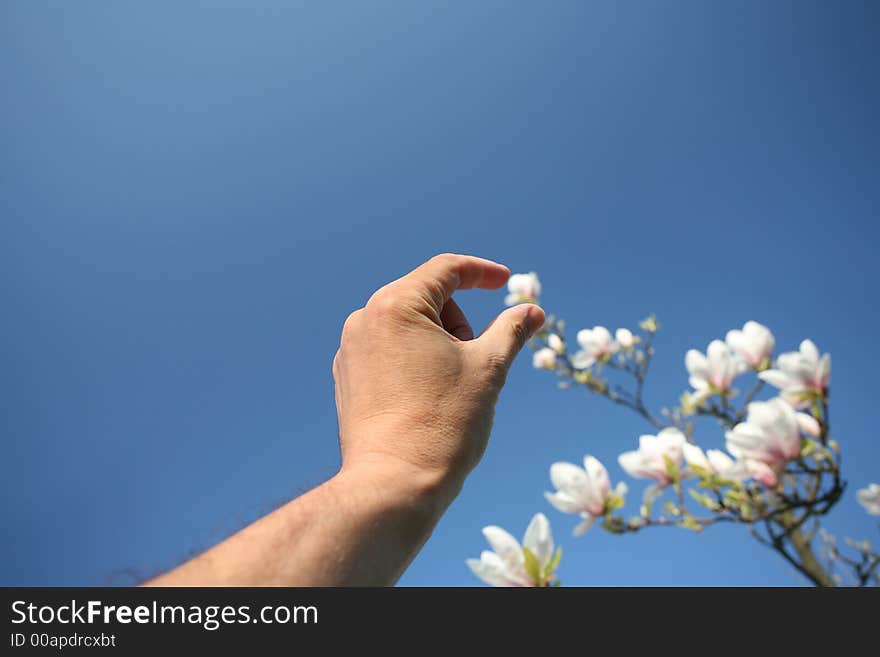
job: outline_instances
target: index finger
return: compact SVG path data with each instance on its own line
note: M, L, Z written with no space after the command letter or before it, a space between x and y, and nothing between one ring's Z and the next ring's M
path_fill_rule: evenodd
M454 254L441 254L434 257L394 283L395 287L402 292L409 292L429 303L438 317L444 305L456 290L477 288L484 289L497 289L506 283L510 275L509 269L505 266L490 260L473 256Z

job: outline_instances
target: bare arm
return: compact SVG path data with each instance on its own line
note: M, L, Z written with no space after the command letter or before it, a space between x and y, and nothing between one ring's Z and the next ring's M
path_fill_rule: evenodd
M293 586L392 585L413 559L485 450L492 422L494 406L510 364L530 335L544 323L542 309L529 303L507 309L477 339L451 294L458 289L502 287L510 275L506 267L480 258L448 254L435 257L406 276L383 287L347 319L333 365L343 467L333 478L261 519L191 561L147 583L158 586L215 585L289 585Z

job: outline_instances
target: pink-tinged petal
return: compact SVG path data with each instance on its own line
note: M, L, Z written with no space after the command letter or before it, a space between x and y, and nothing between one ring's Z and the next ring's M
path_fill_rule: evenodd
M492 552L484 551L479 559L468 559L466 562L474 574L486 583L494 586L507 587L527 585L527 583L509 572L500 557Z
M724 476L734 469L735 465L734 461L726 454L719 450L711 449L706 452L707 459L713 470L720 475Z
M622 469L631 476L637 478L651 478L644 466L644 461L641 454L637 451L628 451L619 455L618 462Z
M686 443L682 448L685 461L690 465L693 466L706 469L711 469L711 465L702 449L696 445L688 443Z
M634 342L634 337L631 331L625 328L618 328L615 334L615 339L619 346L625 349L633 346Z
M765 463L758 461L748 461L747 466L752 477L760 483L769 488L776 486L778 480L775 471Z
M547 339L548 346L556 352L562 354L565 350L565 346L564 342L560 336L556 334L550 334Z
M587 501L591 487L587 474L584 470L574 464L563 462L558 462L551 465L550 472L550 479L554 486L559 490L566 493L569 497L581 503L583 503Z
M800 345L800 353L812 363L817 363L819 359L819 351L815 344L810 339L804 339Z
M487 526L482 531L483 535L494 551L505 563L510 568L515 570L524 564L524 559L521 546L517 540L505 530L497 526Z
M663 456L668 457L674 464L679 465L682 458L682 447L687 444L687 440L683 433L674 427L668 427L661 430L657 435L657 442L661 450L660 460L665 462Z
M751 320L746 322L743 328L743 333L747 336L758 352L758 355L762 358L766 358L770 356L775 346L775 339L771 331L765 326L757 322Z
M754 355L749 348L749 344L742 330L730 330L726 335L725 342L732 350L741 355L752 365L756 362Z
M639 436L639 452L648 457L660 457L661 451L662 449L657 436L647 434Z
M525 533L522 545L530 549L535 555L542 566L548 562L552 557L554 547L554 543L550 526L549 521L543 513L537 513L532 519Z
M576 335L576 340L585 351L590 351L595 347L595 342L592 329L581 329Z
M687 370L691 375L702 379L706 379L708 375L708 363L706 358L699 350L691 349L686 353L685 360L685 365Z
M552 349L548 347L537 350L533 355L533 367L536 369L544 369L551 370L555 369L557 362L557 353Z
M770 369L759 373L758 375L761 380L777 388L782 389L790 387L794 383L787 373L780 370L774 369Z
M818 438L821 434L821 426L817 420L812 416L802 412L798 412L796 416L799 427L802 432L814 438Z
M611 332L605 326L596 326L593 330L593 334L596 345L604 350L611 346L612 340Z
M579 513L584 511L581 504L563 492L558 492L554 493L550 492L544 492L545 498L556 509L564 513Z
M584 459L585 470L591 485L591 489L593 500L591 500L598 509L595 513L600 513L605 499L610 491L610 479L607 471L603 464L593 456L587 455Z
M573 535L577 537L581 536L589 530L593 524L595 520L595 516L589 514L585 514L583 521L576 526L573 531Z
M820 360L817 370L817 379L818 387L823 390L827 388L830 382L831 366L831 354L824 354Z
M572 355L571 361L574 368L579 369L585 369L591 366L595 363L595 358L586 351L585 350L581 350Z
M697 391L704 391L707 396L711 394L711 392L708 387L708 382L707 380L696 375L691 375L688 380L689 385Z

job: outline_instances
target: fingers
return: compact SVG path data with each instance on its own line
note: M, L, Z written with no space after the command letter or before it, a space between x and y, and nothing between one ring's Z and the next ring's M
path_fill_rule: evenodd
M402 278L392 283L396 294L403 298L407 296L425 301L434 312L435 318L439 317L446 303L456 290L477 288L484 289L496 289L505 284L510 275L508 268L492 261L472 256L449 254L443 254L434 257Z
M465 315L454 299L450 298L444 305L440 314L440 320L444 329L458 339L465 341L472 340L474 336L473 331Z
M504 311L490 324L480 337L474 341L485 354L494 361L502 363L505 370L509 368L516 356L533 334L543 326L545 319L545 313L539 306L532 304L520 304Z

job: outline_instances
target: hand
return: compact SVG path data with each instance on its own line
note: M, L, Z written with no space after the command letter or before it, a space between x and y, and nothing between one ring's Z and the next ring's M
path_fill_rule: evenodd
M501 287L510 276L506 267L486 260L461 255L442 255L375 293L366 306L347 319L333 367L343 463L341 471L319 486L260 519L222 543L148 584L161 586L210 585L385 585L394 583L429 536L437 521L485 450L491 427L494 405L511 362L527 340L544 322L543 310L527 303L506 310L476 340L466 318L451 297L456 289Z
M512 361L531 335L543 325L545 318L540 306L524 304L507 309L477 338L452 295L457 289L497 289L506 283L510 271L501 264L470 256L445 254L437 256L408 274L378 290L363 308L351 314L343 327L340 347L333 362L333 370L344 472L375 467L425 478L454 496L466 476L479 461L487 445L496 401Z

